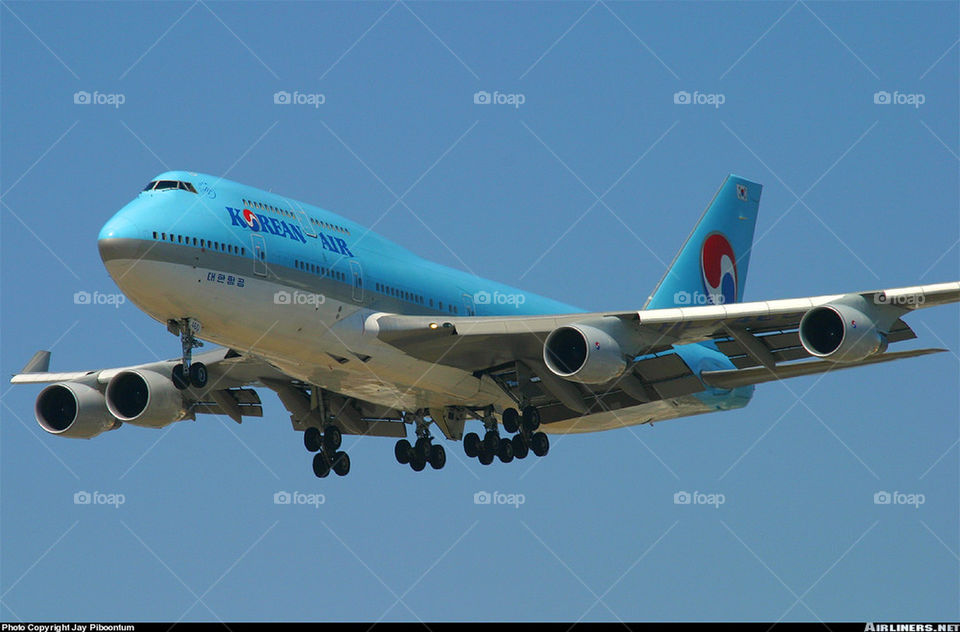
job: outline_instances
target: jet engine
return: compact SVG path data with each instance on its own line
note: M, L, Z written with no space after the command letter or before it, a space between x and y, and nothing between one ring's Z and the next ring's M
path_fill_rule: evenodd
M543 359L550 371L562 378L587 384L602 384L620 376L626 368L626 362L620 344L608 333L594 326L582 324L572 324L556 328L549 334L544 344Z
M868 357L886 351L887 341L885 334L878 328L874 318L855 307L841 303L833 303L813 308L804 315L799 324L799 335L802 346L812 355L836 362L858 362Z
M184 419L187 415L187 408L181 393L174 385L169 376L165 376L150 370L135 369L121 371L110 380L106 389L106 405L111 414L121 421L140 426L159 428Z
M50 385L43 389L38 396L35 403L35 416L42 429L54 435L75 438L91 438L120 426L120 422L110 414L105 404L104 396L95 388L79 382L64 382Z

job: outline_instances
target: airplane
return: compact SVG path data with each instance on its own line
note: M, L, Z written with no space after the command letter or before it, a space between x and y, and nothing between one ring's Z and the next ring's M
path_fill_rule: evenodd
M273 193L201 173L170 171L159 175L105 223L98 237L99 254L110 275L129 300L180 339L180 356L166 361L93 371L49 372L50 352L38 351L11 383L48 384L35 399L35 417L43 430L57 436L89 439L125 425L159 428L203 414L223 414L236 421L264 415L257 388L275 391L312 456L313 473L321 478L350 472L350 456L340 448L344 434L395 438L395 460L418 471L443 468L447 457L432 428L449 440L462 441L465 454L485 465L549 453L549 435L603 431L747 406L757 384L943 352L935 347L888 352L888 345L917 337L902 319L913 310L960 301L960 282L757 302L742 302L763 186L734 174L728 175L641 310L592 312L431 262L339 214ZM481 422L482 432L465 432L467 422ZM220 347L194 354L206 341Z

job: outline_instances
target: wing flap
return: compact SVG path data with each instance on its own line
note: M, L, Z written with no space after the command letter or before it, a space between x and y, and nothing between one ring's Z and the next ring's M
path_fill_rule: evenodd
M880 354L856 363L839 363L823 360L796 363L772 368L758 367L734 370L704 371L701 376L705 383L716 388L727 389L796 377L892 361L907 358L943 352L945 349L930 348Z

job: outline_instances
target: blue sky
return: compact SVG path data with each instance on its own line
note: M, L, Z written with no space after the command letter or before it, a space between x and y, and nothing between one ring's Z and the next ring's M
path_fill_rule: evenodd
M74 292L117 292L98 258L95 238L102 224L156 174L172 167L213 173L335 210L437 261L589 309L639 308L727 172L765 183L745 300L793 297L960 279L958 147L958 6L955 2L609 3L5 2L0 5L2 45L2 207L2 370L14 374L38 348L53 349L53 369L75 370L137 363L177 355L177 340L132 305L76 305ZM31 417L38 387L0 388L0 606L3 620L471 620L477 619L618 620L847 620L956 619L960 614L960 474L958 412L960 327L956 305L910 315L918 339L904 345L945 347L950 353L760 387L751 405L741 410L592 435L554 438L549 457L483 467L449 443L447 469L417 473L394 462L391 439L344 439L354 465L348 478L318 481L281 404L266 391L263 419L242 424L209 416L156 431L127 427L89 441L59 440L42 432ZM324 494L321 505L275 506L277 491ZM479 491L524 495L520 507L473 504ZM681 491L723 495L722 505L676 505L673 496ZM123 494L121 506L74 505L74 493ZM280 91L322 96L323 104L274 104ZM913 494L918 506L873 503L882 491ZM523 104L473 103L480 90ZM104 103L74 103L78 91Z

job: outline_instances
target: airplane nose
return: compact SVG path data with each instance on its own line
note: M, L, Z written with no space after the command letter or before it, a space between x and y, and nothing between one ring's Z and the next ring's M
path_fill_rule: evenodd
M98 241L109 239L138 238L139 236L137 228L135 224L127 218L116 215L104 224L98 236Z
M141 236L138 226L131 220L117 213L102 228L98 236L98 247L102 261L106 263L116 259L131 259L136 257L141 249Z

